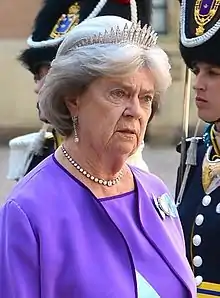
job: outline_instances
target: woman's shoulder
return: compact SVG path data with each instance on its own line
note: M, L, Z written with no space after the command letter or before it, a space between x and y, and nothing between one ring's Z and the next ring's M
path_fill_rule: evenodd
M41 184L41 186L46 186L46 184L42 182L46 180L47 180L48 183L52 177L53 179L53 174L56 168L52 156L50 156L44 160L33 169L27 174L16 184L11 193L12 194L20 192L24 188L26 192L29 187L33 189L35 186Z
M79 208L83 213L85 209L81 199L84 196L91 196L90 192L79 183L58 164L54 156L50 156L24 177L15 187L9 195L4 206L2 208L2 213L0 210L0 217L8 210L19 210L19 217L22 213L30 222L35 231L44 230L46 221L52 225L58 225L77 214ZM84 200L85 205L90 200Z
M6 199L6 204L11 201L15 202L19 207L25 211L27 210L31 211L35 209L36 211L40 208L44 209L47 208L47 204L50 204L50 197L54 197L54 194L56 194L58 182L62 177L62 172L57 169L57 166L53 160L53 156L50 156L47 158L37 166L16 184Z

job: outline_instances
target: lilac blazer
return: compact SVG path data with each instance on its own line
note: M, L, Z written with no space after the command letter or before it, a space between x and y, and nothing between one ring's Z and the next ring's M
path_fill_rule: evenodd
M53 156L50 156L18 183L0 212L0 298L89 298L93 297L108 298L137 298L137 285L132 255L124 238L101 204L94 196L91 191L75 179L58 164ZM146 173L136 168L132 168L138 194L139 210L139 216L143 230L146 234L155 248L161 255L172 271L186 288L189 298L196 297L196 291L193 276L185 256L184 242L179 217L162 219L153 203L153 194L156 198L168 191L162 182L152 174Z

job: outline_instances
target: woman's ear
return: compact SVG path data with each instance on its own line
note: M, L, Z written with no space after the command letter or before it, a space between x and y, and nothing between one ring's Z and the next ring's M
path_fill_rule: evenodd
M78 114L79 104L79 99L80 98L76 97L65 96L64 99L65 104L67 108L69 111L70 115L76 115Z

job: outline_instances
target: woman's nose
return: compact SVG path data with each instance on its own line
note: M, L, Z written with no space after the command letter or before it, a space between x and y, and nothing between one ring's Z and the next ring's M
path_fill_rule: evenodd
M126 116L130 116L137 119L140 119L142 115L142 109L140 103L139 97L137 96L136 96L131 100L130 100L126 110L125 113Z

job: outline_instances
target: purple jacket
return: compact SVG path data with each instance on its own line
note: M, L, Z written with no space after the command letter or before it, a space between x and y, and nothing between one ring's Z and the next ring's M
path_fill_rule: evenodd
M17 184L0 213L0 298L89 298L93 297L112 298L137 298L137 288L133 260L126 241L101 204L88 189L63 169L51 156L42 163ZM157 197L168 191L158 178L151 174L145 173L136 168L132 168L138 193L139 207L139 215L143 230L171 269L188 290L187 298L196 297L196 291L193 276L186 260L181 226L178 218L166 217L163 221L153 203L153 195Z

